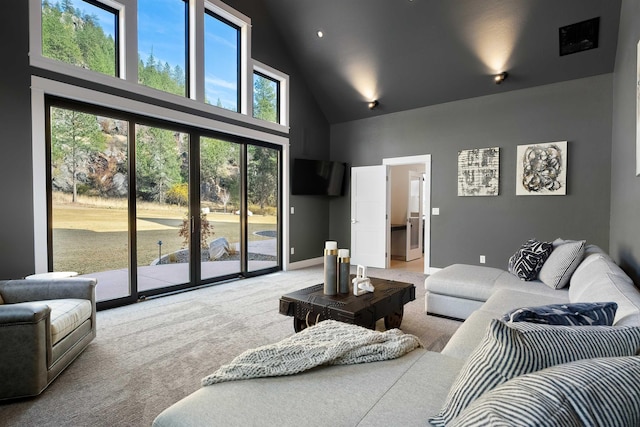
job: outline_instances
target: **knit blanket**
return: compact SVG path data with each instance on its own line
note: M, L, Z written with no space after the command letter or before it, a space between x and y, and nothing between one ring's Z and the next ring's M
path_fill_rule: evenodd
M254 378L293 375L321 365L346 365L394 359L422 346L418 338L396 329L381 332L333 320L325 320L279 342L246 351L238 356L229 364L222 366L212 374L202 379L202 386L207 386L222 382Z

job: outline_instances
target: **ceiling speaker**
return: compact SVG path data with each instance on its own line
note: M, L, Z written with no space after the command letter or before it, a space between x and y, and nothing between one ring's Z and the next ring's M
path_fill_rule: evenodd
M598 47L599 25L600 17L591 19L559 28L559 48L560 56L567 55L593 49Z

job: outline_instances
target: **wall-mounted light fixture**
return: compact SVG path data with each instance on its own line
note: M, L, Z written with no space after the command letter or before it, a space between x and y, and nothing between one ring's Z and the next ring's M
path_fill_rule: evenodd
M508 77L508 73L506 72L502 72L494 76L494 80L495 84L500 84Z
M368 103L368 108L371 110L375 109L379 104L380 103L376 100L374 100Z

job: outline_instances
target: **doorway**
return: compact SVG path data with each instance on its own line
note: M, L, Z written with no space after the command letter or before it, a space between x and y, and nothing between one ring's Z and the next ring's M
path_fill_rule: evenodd
M388 268L401 270L428 273L430 266L430 219L428 214L430 210L431 166L431 155L423 155L383 159L383 164L389 166L390 174L390 197L388 210L392 226L390 251L391 255Z
M382 165L355 167L351 168L351 260L353 264L359 264L379 268L391 268L391 233L392 229L391 212L391 205L390 171L394 166L409 165L418 165L423 166L422 184L422 201L419 205L423 212L430 212L431 155L425 155L384 159ZM402 203L407 209L400 220L402 227L407 228L407 224L422 220L423 231L422 236L422 256L413 262L422 266L421 271L427 274L430 268L430 225L429 216L418 213L417 218L411 218L408 198L410 183L408 178L403 187L407 193ZM408 267L405 259L403 266Z

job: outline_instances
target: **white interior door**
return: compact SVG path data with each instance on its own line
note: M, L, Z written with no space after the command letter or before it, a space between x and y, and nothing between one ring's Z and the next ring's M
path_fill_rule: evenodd
M388 198L388 166L384 165L376 166L354 167L351 170L351 264L357 264L370 267L383 268L388 268L389 239L390 228L388 211L389 207Z
M422 248L423 244L423 188L423 175L421 172L409 171L408 187L408 200L406 226L406 261L410 261L421 258L423 254Z

